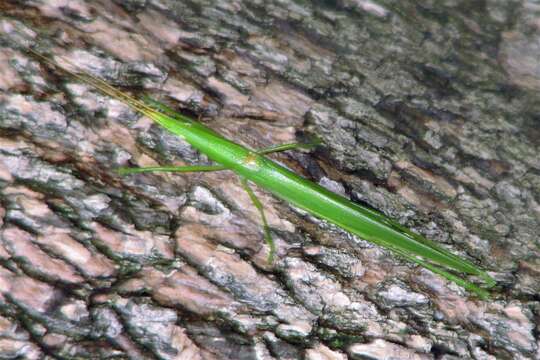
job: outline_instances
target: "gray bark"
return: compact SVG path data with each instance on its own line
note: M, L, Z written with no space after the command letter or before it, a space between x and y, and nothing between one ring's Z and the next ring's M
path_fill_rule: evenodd
M100 1L1 1L0 13L0 358L295 359L483 359L506 358L529 359L539 358L540 274L539 248L540 218L540 6L533 1L334 1L164 0ZM135 95L150 95L202 121L227 136L254 149L319 135L326 145L311 153L299 152L275 156L286 166L354 200L381 211L487 269L500 281L491 301L480 301L451 283L287 205L259 189L278 248L278 260L268 265L258 214L232 173L115 175L118 166L207 163L207 159L182 141L115 101L39 62L19 49L29 45L60 62L63 57Z

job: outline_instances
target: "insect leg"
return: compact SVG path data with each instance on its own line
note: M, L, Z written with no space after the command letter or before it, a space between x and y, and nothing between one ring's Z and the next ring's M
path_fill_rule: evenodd
M260 155L264 155L272 153L280 152L297 149L312 149L321 144L319 140L307 143L289 143L276 145L266 148L258 150L257 153Z
M269 228L262 204L249 185L247 179L240 177L240 179L242 186L249 196L254 206L256 207L260 214L263 224L264 237L265 241L269 247L270 250L267 259L268 263L272 263L274 256L276 250L274 241L270 233L270 228Z
M175 172L179 173L196 172L203 172L218 171L227 170L227 168L223 166L219 165L195 165L193 166L161 166L149 167L129 168L123 167L116 170L119 175L125 175L137 173L154 172Z

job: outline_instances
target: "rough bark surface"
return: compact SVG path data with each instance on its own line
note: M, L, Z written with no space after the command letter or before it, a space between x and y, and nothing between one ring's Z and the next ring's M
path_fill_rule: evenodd
M85 358L185 359L539 359L540 274L539 245L540 221L540 5L534 1L413 1L143 0L119 1L45 0L20 1L2 0L0 10L0 359ZM342 194L379 210L491 271L500 283L489 302L480 301L445 280L305 214L260 191L278 247L278 260L267 265L259 217L234 175L228 172L182 175L149 174L120 177L113 170L125 165L194 164L208 161L183 142L117 102L36 61L19 49L30 44L60 62L62 57L136 95L148 94L204 121L219 132L254 148L293 141L311 133L322 137L327 145L312 153L293 153L276 156L287 166Z

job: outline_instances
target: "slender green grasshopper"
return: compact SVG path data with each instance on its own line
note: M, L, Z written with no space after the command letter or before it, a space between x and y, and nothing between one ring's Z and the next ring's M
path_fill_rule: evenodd
M489 298L489 292L470 281L467 276L476 276L482 279L486 287L493 287L496 282L483 270L472 263L451 253L432 241L407 229L395 221L376 211L353 202L315 183L303 178L268 158L267 154L303 147L303 144L286 144L258 151L247 148L224 137L201 123L181 114L162 104L154 101L142 101L112 86L104 80L80 71L75 65L69 64L78 70L73 71L61 66L50 59L31 49L26 49L34 56L113 98L117 99L186 141L217 164L201 166L132 168L119 169L119 174L159 171L179 172L214 171L231 170L239 176L242 185L260 214L264 229L264 238L270 249L268 261L272 262L275 252L275 247L262 205L248 183L253 183L286 201L359 237L386 248L408 260L424 267L463 287L484 299Z

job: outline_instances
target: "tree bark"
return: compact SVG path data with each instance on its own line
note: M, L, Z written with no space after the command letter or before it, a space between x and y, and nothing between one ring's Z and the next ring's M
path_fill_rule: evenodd
M540 303L540 155L540 8L531 1L256 1L251 0L7 1L0 2L0 358L269 359L369 359L538 358ZM137 96L148 95L202 121L224 135L255 149L319 136L326 144L315 151L275 155L281 163L347 197L379 210L485 268L500 282L491 301L479 301L454 284L259 191L278 248L276 261L269 265L259 215L233 173L116 175L116 167L164 164L201 164L209 161L186 143L126 107L23 52L23 46L31 46L62 64L65 59Z

